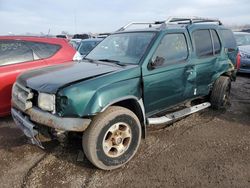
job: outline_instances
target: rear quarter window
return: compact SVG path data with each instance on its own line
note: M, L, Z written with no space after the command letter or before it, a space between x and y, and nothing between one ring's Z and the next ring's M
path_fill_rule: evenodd
M4 40L0 41L0 66L8 65L13 64L31 61L35 60L34 59L32 49L29 48L24 42L18 41L17 41Z
M31 49L33 49L36 54L39 58L40 59L45 59L50 57L54 55L61 47L60 45L55 44L51 44L39 42L27 42Z
M235 38L232 31L231 30L223 29L225 30L221 30L221 34L225 49L226 48L233 49L237 48L237 46Z

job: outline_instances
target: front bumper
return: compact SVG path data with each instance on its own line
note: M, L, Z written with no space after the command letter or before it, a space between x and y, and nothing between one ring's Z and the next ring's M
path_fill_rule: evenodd
M23 112L15 108L11 109L12 116L16 124L24 133L28 138L30 138L32 143L37 145L42 148L44 148L43 147L39 139L37 138L38 132L35 128L36 124L37 122L37 124L49 127L59 131L68 131L83 132L89 125L91 121L90 119L78 118L67 118L57 116L47 112L45 112L35 107L33 107Z
M11 113L16 125L20 128L27 137L31 140L32 144L35 144L42 148L44 148L43 147L40 141L37 137L38 133L38 131L34 129L35 125L31 122L29 120L27 116L23 116L20 112L12 108L11 111Z

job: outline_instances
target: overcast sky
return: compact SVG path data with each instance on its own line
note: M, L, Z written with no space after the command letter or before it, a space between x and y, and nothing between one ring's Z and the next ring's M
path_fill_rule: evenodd
M10 32L14 34L25 34L26 32L35 33L48 33L49 28L51 34L60 34L62 30L70 33L95 32L111 32L132 21L148 21L163 20L170 16L192 16L215 17L220 19L226 24L250 24L250 0L170 0L87 0L0 0L0 35L5 35Z

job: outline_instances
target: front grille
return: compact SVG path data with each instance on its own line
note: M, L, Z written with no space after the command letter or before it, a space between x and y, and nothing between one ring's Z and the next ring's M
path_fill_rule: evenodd
M16 82L13 86L12 93L12 100L15 106L16 105L20 110L25 111L30 108L32 107L32 103L31 99L32 99L34 95L32 91L31 93L31 90L17 83Z

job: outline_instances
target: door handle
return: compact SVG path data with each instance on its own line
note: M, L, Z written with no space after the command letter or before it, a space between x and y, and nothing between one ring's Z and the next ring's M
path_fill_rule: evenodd
M193 73L193 70L192 69L188 69L186 72L186 73L191 74Z

